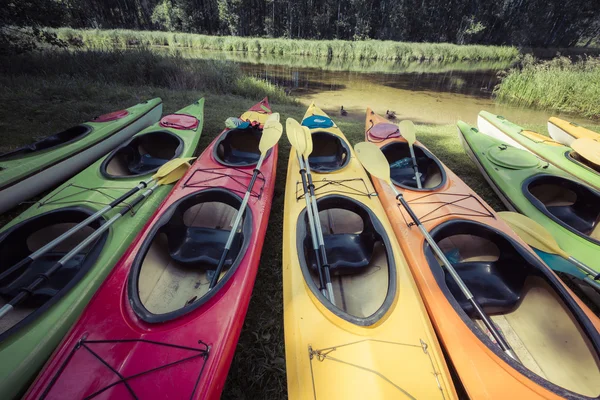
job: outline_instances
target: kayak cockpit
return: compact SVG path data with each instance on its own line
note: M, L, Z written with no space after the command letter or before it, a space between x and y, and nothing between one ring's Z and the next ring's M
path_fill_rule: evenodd
M325 299L319 290L320 284L317 262L312 243L306 210L300 214L297 225L297 241L299 261L305 279L314 294L335 314L357 325L368 326L378 321L388 311L396 291L396 270L389 240L383 227L375 215L363 204L344 196L332 195L318 199L319 217L323 232L323 237L331 275L336 306Z
M50 149L73 142L82 138L92 132L92 127L87 125L78 125L55 134L48 136L26 146L1 154L0 155L0 161L4 161L19 157L22 157Z
M255 165L258 161L260 157L259 145L262 135L262 129L254 126L250 126L243 129L234 129L224 132L220 137L214 147L213 156L220 164L233 167L245 167Z
M412 190L437 190L446 183L446 174L444 169L439 160L429 151L418 145L413 146L421 181L422 189L418 189L417 183L415 177L415 173L408 143L403 141L394 141L380 148L390 165L390 172L392 181L395 185Z
M489 348L531 379L563 396L565 390L592 397L600 395L600 337L591 322L546 266L506 234L479 223L461 220L454 220L442 224L434 229L431 234L473 295L510 345L523 365L517 363L505 356L489 338L489 334L470 303L433 253L428 244L424 245L426 258L440 288L465 323Z
M596 173L600 173L600 166L590 161L583 157L575 151L570 150L565 153L566 158L573 162L586 168Z
M134 310L140 318L148 322L163 322L183 315L195 309L208 300L229 278L238 267L248 247L252 229L252 218L248 208L229 251L217 285L209 291L209 284L214 274L224 249L234 217L242 202L240 197L224 189L208 189L190 195L181 199L169 207L155 224L143 243L131 269L129 281L129 298Z
M334 172L343 168L347 165L350 160L350 150L347 142L337 135L324 131L312 132L313 150L309 157L310 166L312 171L324 173Z
M179 156L184 148L183 140L178 136L167 131L155 131L135 136L110 153L105 159L101 165L100 170L103 175L108 178L127 178L149 174L155 172L164 164L168 161Z
M82 207L70 207L52 211L33 217L11 227L0 235L0 307L7 303L49 270L64 256L99 227L102 220L96 220L38 258L13 271L9 269L40 248L90 216L94 212ZM32 321L49 307L56 302L92 268L104 246L108 232L77 254L53 274L48 274L46 280L36 288L30 291L30 295L5 316L0 319L0 341L17 329Z
M576 181L553 175L536 175L526 180L523 184L523 193L536 208L562 226L579 235L600 244L600 193L593 189Z

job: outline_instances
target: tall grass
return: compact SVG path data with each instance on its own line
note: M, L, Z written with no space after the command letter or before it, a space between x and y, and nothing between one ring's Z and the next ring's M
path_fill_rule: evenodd
M305 55L315 57L336 58L362 60L381 60L435 62L477 61L484 60L493 61L497 60L514 61L521 57L516 47L508 46L459 45L445 43L417 43L373 40L361 41L284 39L223 36L211 36L196 34L153 31L117 30L83 30L68 28L52 29L60 39L75 45L80 45L90 48L107 47L116 47L121 48L140 45L157 46L182 47L207 50L238 51L279 55Z
M68 77L74 79L85 79L89 81L111 83L130 86L151 86L177 90L197 90L218 94L231 94L256 99L268 96L273 102L286 103L293 102L282 89L268 82L244 75L237 65L231 62L211 60L194 60L175 55L160 55L144 47L128 50L82 50L70 51L66 50L35 52L0 59L0 74L10 76L23 75L41 77Z
M534 107L570 113L576 113L589 118L600 118L600 58L591 58L583 59L574 62L565 57L559 57L549 61L538 62L530 56L526 56L521 67L510 70L494 91L496 98L500 101L523 106Z

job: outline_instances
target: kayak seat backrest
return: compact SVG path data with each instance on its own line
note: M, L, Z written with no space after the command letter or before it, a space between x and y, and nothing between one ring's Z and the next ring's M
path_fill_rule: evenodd
M28 145L6 153L0 154L0 161L7 160L12 158L26 156L33 153L38 152L56 147L60 145L66 144L84 137L92 131L91 127L87 125L79 125L53 135L46 137Z
M600 193L584 184L565 178L549 175L538 175L524 181L524 193L536 208L559 223L585 235L591 235L600 220Z
M168 161L178 156L183 149L183 142L178 136L166 131L157 131L135 136L127 142L116 149L105 159L101 166L101 171L105 176L114 177L122 177L143 175L148 174L157 170Z
M228 130L222 134L214 147L213 157L221 164L227 166L241 167L255 165L260 157L259 145L262 134L262 130L256 127L250 126L248 128Z
M390 173L392 181L397 186L414 189L418 188L415 177L415 173L408 143L400 141L396 141L383 146L381 149L390 165ZM439 187L445 182L445 173L443 168L437 159L430 153L418 145L413 145L414 150L421 181L422 187L429 190Z
M525 294L524 289L527 277L541 277L549 280L547 267L533 258L530 252L519 246L504 234L491 229L484 224L462 220L451 220L435 228L431 233L436 241L485 312L491 315L509 313L517 307ZM425 244L425 253L431 269L439 284L448 291L471 318L477 315L471 303L466 298L452 277L433 254L428 244Z
M336 135L323 131L318 131L311 134L313 143L313 150L309 158L310 167L312 171L323 173L333 172L343 168L347 165L350 159L350 150L347 142Z

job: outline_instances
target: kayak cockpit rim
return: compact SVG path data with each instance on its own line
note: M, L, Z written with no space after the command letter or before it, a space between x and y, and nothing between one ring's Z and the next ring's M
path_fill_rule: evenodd
M248 250L252 234L253 225L251 207L246 208L241 225L228 253L223 271L214 289L208 290L212 272L217 266L230 232L226 227L230 227L234 216L243 201L237 194L222 188L209 188L186 196L173 203L154 224L142 244L131 266L128 281L128 296L130 305L139 318L149 323L161 323L180 317L200 307L213 297L226 284L237 269Z
M409 146L406 141L395 140L381 147L381 150L390 164L390 170L391 180L396 186L414 191L434 191L438 190L446 184L447 178L445 170L440 162L433 154L423 147L417 144L413 146L422 185L421 189L418 188L415 178L415 172L412 161Z
M80 124L67 129L56 134L50 135L28 145L23 146L14 150L3 153L0 154L0 162L12 160L16 158L25 157L49 150L53 150L57 148L77 141L89 135L94 129L94 128L86 124Z
M595 244L600 246L600 193L592 188L576 181L559 176L544 174L539 174L530 177L523 182L522 191L525 196L538 210L558 224L575 234Z
M600 166L594 164L588 161L583 157L576 152L569 148L564 154L567 159L572 162L586 169L587 170L596 174L600 174Z
M95 264L105 245L109 232L107 231L91 244L75 256L55 273L49 276L45 283L31 292L29 298L0 320L0 343L33 321L57 302L75 286ZM0 259L2 263L1 273L5 271L60 235L95 213L87 207L77 206L57 209L40 214L16 224L0 234ZM103 218L99 218L42 256L19 269L0 280L0 307L5 304L18 294L20 289L29 285L84 239L106 222Z
M320 173L331 173L345 168L349 163L351 156L351 152L348 143L339 136L329 132L321 130L316 130L311 132L313 147L312 152L308 159L312 171Z
M299 215L296 227L296 243L299 264L305 281L312 292L324 306L337 316L358 326L372 326L382 319L391 307L397 292L397 272L391 244L384 227L373 212L364 204L343 195L328 195L317 200L320 222L323 228L323 236L330 267L331 277L337 306L333 306L323 295L319 288L318 270L309 230L306 208Z
M432 230L431 234L453 265L478 302L507 340L521 361L517 362L506 355L483 331L470 302L464 297L454 281L445 271L427 243L422 247L428 264L441 291L462 320L477 337L481 341L500 358L531 380L543 387L563 397L570 397L574 394L597 398L600 393L600 336L593 324L551 271L528 250L504 233L484 224L472 221L457 219L440 224ZM570 369L572 373L564 374L564 369ZM552 313L544 312L551 309Z
M239 128L228 130L222 133L213 148L213 158L221 165L232 167L250 167L256 165L260 157L259 145L262 135L262 129L258 127L250 125L249 127L242 129ZM269 149L265 158L269 157L273 149Z
M103 161L100 167L100 172L106 179L125 179L148 175L154 173L164 164L168 161L181 155L185 148L185 144L182 138L177 135L165 130L157 130L134 136L111 152Z

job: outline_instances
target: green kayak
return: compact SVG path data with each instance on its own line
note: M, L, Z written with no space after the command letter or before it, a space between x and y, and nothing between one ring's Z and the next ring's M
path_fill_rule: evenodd
M204 98L140 132L39 201L0 231L0 306L6 304L98 227L123 209L124 205L119 206L41 257L12 273L6 273L8 269L48 242L94 213L153 175L159 167L171 158L192 156L200 138L203 122ZM171 189L172 185L160 186L145 200L125 214L98 239L85 248L63 267L49 277L42 286L31 292L26 301L17 306L0 320L0 399L12 399L22 394L80 314L92 296L135 237ZM123 204L131 203L138 195L134 195Z
M141 130L157 122L162 114L162 99L156 98L126 109L99 116L88 122L70 128L20 148L0 154L0 213L4 212L24 201L63 182L92 163Z
M600 271L598 260L600 253L600 192L573 179L570 175L524 150L513 147L500 140L482 133L460 120L457 124L460 137L466 152L508 209L524 214L542 225L551 233L566 252L596 270ZM570 263L559 257L541 252L537 252L551 268L568 273L580 279L587 275Z
M479 130L487 135L494 137L507 143L514 147L526 150L546 160L555 166L567 172L578 179L600 190L600 172L584 160L569 147L555 141L551 138L532 131L526 130L501 116L495 115L485 111L481 111L478 116L478 126Z

